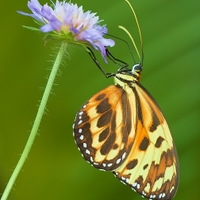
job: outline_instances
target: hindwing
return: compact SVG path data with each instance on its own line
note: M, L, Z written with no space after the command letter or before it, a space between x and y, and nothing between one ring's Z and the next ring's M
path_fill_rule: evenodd
M74 132L75 140L81 152L85 159L91 163L95 167L104 170L113 170L120 166L123 161L125 160L131 149L135 140L136 116L132 111L136 105L135 97L133 96L130 98L126 92L121 88L113 85L106 88L95 95L84 104L81 109L77 113L74 125Z

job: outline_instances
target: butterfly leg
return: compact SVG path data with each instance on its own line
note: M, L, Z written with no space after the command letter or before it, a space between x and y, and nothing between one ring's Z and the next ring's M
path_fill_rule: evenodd
M102 68L100 64L92 50L88 47L87 48L88 52L90 56L97 66L99 68L106 78L108 78L115 75L114 73L106 73ZM116 58L109 52L107 48L106 49L106 54L109 59L115 64L118 66L120 66L120 70L122 69L126 69L128 66L128 64Z
M127 63L116 58L109 52L107 48L106 49L106 54L109 59L115 64L117 64L115 65L122 67L119 69L126 68L128 67L128 64Z
M92 50L88 47L87 46L88 52L89 54L92 59L100 70L104 75L107 79L108 78L115 75L114 73L106 73L102 68L100 64Z

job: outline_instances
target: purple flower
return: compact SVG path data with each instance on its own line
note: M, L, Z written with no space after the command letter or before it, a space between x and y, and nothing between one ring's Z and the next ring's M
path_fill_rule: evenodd
M105 25L101 26L99 24L99 18L95 13L91 13L91 11L84 12L82 6L78 8L77 4L62 2L56 1L56 3L51 7L46 4L43 6L36 0L30 0L28 3L28 8L32 11L32 15L24 12L18 11L21 15L29 16L33 18L41 25L40 30L45 33L49 33L53 36L65 40L70 43L88 46L92 46L95 50L99 50L106 63L106 47L113 47L116 43L111 39L107 39L103 37L108 31Z

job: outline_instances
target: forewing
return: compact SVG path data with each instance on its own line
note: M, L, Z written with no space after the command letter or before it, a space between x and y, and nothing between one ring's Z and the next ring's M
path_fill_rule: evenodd
M135 137L136 124L133 123L136 122L136 115L130 112L136 106L134 97L133 95L130 99L128 94L123 90L119 87L112 85L99 92L86 102L78 112L75 119L74 126L74 134L75 140L84 158L89 162L95 167L104 170L113 170L120 166L122 162L126 159L130 151L134 141Z
M144 197L150 199L172 199L176 192L178 186L179 176L179 168L177 154L169 128L165 119L159 108L149 93L139 84L135 83L135 87L133 87L131 95L135 96L136 105L136 109L134 109L130 112L132 113L136 112L136 116L137 125L134 143L128 156L124 162L116 169L114 170L114 174L123 182L128 185Z

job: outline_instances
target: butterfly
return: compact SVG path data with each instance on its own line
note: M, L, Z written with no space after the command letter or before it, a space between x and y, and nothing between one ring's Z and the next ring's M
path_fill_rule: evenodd
M120 67L116 73L108 74L103 73L109 77L114 77L115 84L107 87L90 98L81 108L77 113L74 124L74 135L75 141L84 158L93 166L101 170L113 172L115 176L142 196L148 199L171 200L175 195L178 187L179 177L179 165L177 153L175 145L167 123L159 107L151 95L139 82L142 69L142 64L136 64L130 69L126 66ZM135 15L136 22L138 22Z

